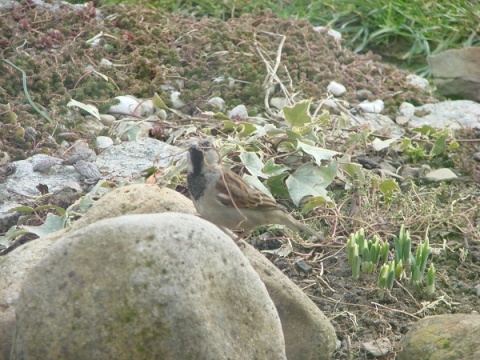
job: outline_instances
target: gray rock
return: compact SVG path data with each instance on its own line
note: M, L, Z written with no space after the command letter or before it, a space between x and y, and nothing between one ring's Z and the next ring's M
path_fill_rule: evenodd
M442 169L438 169L428 172L425 176L426 180L437 181L443 181L452 180L457 178L457 176L451 169L445 168L440 168Z
M118 102L117 104L113 105L109 108L108 113L117 116L117 117L122 116L130 116L141 117L143 111L140 100L131 95L124 95L115 97Z
M415 323L408 332L400 341L399 346L401 350L397 355L397 360L420 360L424 359L437 360L456 360L460 359L469 360L480 359L480 348L478 340L478 334L480 330L480 315L476 314L451 314L427 317Z
M127 213L135 214L158 213L169 211L179 211L192 214L196 213L192 202L184 196L173 190L150 185L139 184L122 187L107 194L94 204L85 215L73 224L72 228L66 229L43 238L37 239L22 246L5 256L0 258L0 360L5 360L9 359L15 321L15 306L19 295L20 289L27 274L48 252L49 247L68 231L84 228L90 224L105 218L120 216Z
M241 242L240 248L267 287L269 294L276 306L282 324L285 341L287 358L294 360L314 360L330 359L336 347L336 336L334 328L328 319L316 305L287 277L260 253L247 243Z
M269 102L270 105L278 110L282 110L284 107L288 105L288 99L284 97L272 97Z
M170 99L172 103L172 107L175 109L180 109L186 105L186 103L180 99L181 93L177 91L175 91L170 94Z
M370 355L374 357L380 357L389 354L392 350L392 346L390 340L387 338L382 338L367 342L362 344L363 349Z
M168 188L162 188L156 185L136 184L118 188L100 198L86 213L86 214L72 225L73 229L80 229L102 219L111 218L129 214L141 214L171 212L181 212L194 215L196 211L191 201L180 193Z
M10 359L10 351L13 340L16 319L15 318L15 309L18 299L21 287L25 278L30 271L45 255L48 251L49 247L65 233L65 230L37 240L32 241L24 245L5 256L0 257L0 360L6 360Z
M101 152L114 144L113 140L109 137L103 136L97 136L95 142L95 146L98 151Z
M346 88L344 85L334 81L331 81L327 87L327 90L331 92L334 96L338 97L342 95L346 92Z
M100 114L100 120L103 124L104 125L109 127L113 125L114 124L116 120L115 116L107 114Z
M96 163L101 172L109 179L116 180L124 180L130 178L140 177L142 172L154 165L161 167L165 167L169 165L171 160L176 157L178 159L182 157L186 157L186 152L178 148L148 137L144 137L137 141L126 142L110 147L101 153L97 158Z
M480 297L480 284L477 284L474 288L475 292L477 297Z
M358 108L362 110L364 112L369 113L380 114L384 109L384 102L381 100L377 100L373 101L365 101L359 104L358 103Z
M171 359L285 359L284 341L277 312L263 283L233 241L213 224L193 216L179 213L166 213L151 215L130 215L101 221L66 235L51 247L50 254L27 275L16 307L17 321L11 360L29 358L56 359L131 359L146 358Z
M454 95L462 97L469 100L480 101L480 48L475 47L461 49L449 50L434 56L426 57L435 79L435 84L439 93L446 96Z
M37 154L25 160L15 162L16 170L13 174L5 178L5 181L0 186L0 193L9 194L10 196L5 195L4 199L0 194L0 204L7 200L21 202L23 197L30 198L35 198L40 196L40 192L35 187L40 183L45 184L49 187L50 191L60 190L66 181L79 181L79 176L73 167L69 166L56 165L44 172L35 172L33 168L38 163L50 159L56 163L58 159L42 154Z
M220 97L213 97L209 99L208 102L210 104L220 111L224 111L225 109L225 101Z
M372 129L380 131L384 134L392 136L398 136L404 134L404 129L387 116L379 114L363 113L364 114L357 115L350 120L350 125L354 127L357 126L361 126L367 123Z
M433 104L427 104L415 108L415 114L408 123L408 126L412 128L416 127L420 127L424 125L428 125L438 129L448 127L454 130L465 128L480 128L480 104L476 102L468 100L458 100L456 101L449 101Z
M248 117L248 112L246 107L244 106L246 105L240 104L242 105L238 105L228 112L228 117L231 119L247 119Z
M420 76L414 74L410 74L406 76L406 78L407 82L411 85L421 89L427 89L429 88L429 84L428 80Z

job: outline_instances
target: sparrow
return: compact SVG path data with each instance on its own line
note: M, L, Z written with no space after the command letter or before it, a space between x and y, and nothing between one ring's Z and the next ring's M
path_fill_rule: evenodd
M203 140L190 146L188 152L188 172L187 179L189 191L196 210L203 218L224 229L243 229L242 233L234 240L237 241L256 227L269 224L282 224L295 231L303 231L321 239L320 235L288 214L283 207L261 191L246 182L239 176L230 170L222 166L220 154L211 142Z

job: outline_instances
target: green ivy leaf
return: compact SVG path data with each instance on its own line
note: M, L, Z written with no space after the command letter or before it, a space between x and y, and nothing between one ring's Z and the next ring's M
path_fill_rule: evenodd
M457 148L459 147L459 143L455 141L451 141L449 146L448 149L448 150L452 150Z
M301 166L292 174L287 178L286 183L289 193L296 207L305 196L319 196L324 197L327 201L331 201L327 194L326 188L333 180L336 175L336 163L334 166L322 167L315 166L313 163L308 163Z
M437 131L434 128L428 125L422 125L424 126L412 129L412 131L417 132L423 135L426 135L433 134Z
M440 135L436 140L430 154L432 156L437 156L442 155L446 153L447 146L446 141L448 134L444 133L445 134Z
M363 168L360 164L356 163L352 163L348 162L350 163L339 163L339 168L344 171L353 179L359 179L362 184L365 183L365 175L363 169Z
M303 100L291 106L284 106L283 111L287 124L293 127L300 127L308 123L312 123L312 119L309 113L310 103L311 105L311 100Z
M308 198L307 202L303 207L301 211L304 214L309 212L313 210L317 207L327 205L325 204L331 203L328 199L322 196L314 196L316 197L312 197Z
M271 177L267 180L267 184L272 194L280 198L288 198L289 196L288 190L284 180L288 175L289 174L285 172Z
M380 190L383 194L387 202L391 199L394 193L400 191L400 189L397 183L394 179L387 179L380 184L379 188Z
M166 105L160 96L156 93L155 93L152 99L153 104L157 107L157 108L165 110L169 110L168 106Z
M268 174L267 176L263 171L264 165L262 161L255 152L242 152L239 156L242 162L250 173L255 176L257 177L268 178Z
M43 237L47 235L60 230L64 228L68 219L68 215L66 213L62 216L58 216L50 213L48 213L45 221L43 225L37 226L23 226L24 229L31 233L35 234L40 237Z
M263 167L263 172L269 177L281 174L289 170L290 170L290 168L284 165L280 165L276 164L275 163L273 158L270 158L265 164L264 169Z
M32 208L28 206L18 206L20 207L16 207L9 210L9 212L23 212L28 213L30 214L35 212L36 211Z
M338 152L310 145L306 143L299 141L297 141L297 147L306 153L312 156L317 164L320 165L322 160L331 160L334 156L339 155L341 154Z

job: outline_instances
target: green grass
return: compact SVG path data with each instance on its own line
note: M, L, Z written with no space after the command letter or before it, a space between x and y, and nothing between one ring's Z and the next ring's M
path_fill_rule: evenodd
M199 17L204 16L216 17L226 20L232 16L237 17L244 13L258 14L268 9L284 18L306 18L314 25L328 25L342 33L348 45L357 52L373 51L380 54L387 60L395 63L401 67L413 69L426 75L426 56L438 53L446 49L470 46L480 46L480 27L478 21L480 13L480 3L476 0L461 0L454 2L450 0L425 0L416 2L408 0L387 1L383 0L320 0L314 1L300 0L282 1L260 0L227 0L223 1L201 0L152 0L140 2L147 6L163 8L166 12L183 11ZM137 3L137 1L105 0L114 3L126 2Z

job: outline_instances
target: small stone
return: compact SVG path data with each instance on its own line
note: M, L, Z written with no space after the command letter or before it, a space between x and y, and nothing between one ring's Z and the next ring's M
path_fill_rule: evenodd
M225 109L225 101L220 97L213 97L207 101L207 102L216 108L221 111L224 111Z
M109 127L113 125L114 124L116 120L115 116L107 114L100 114L100 120L102 123L104 125Z
M406 77L408 83L411 85L421 89L426 89L429 87L429 83L428 80L420 76L413 74L411 74Z
M367 342L362 344L363 347L365 351L374 357L380 357L386 355L391 351L392 347L390 342L388 338L381 338L373 341Z
M395 121L397 124L402 125L403 125L409 122L410 118L411 117L405 116L396 116Z
M476 294L477 295L475 296L480 297L480 284L478 284L474 287Z
M477 152L473 154L473 159L477 161L480 161L480 152Z
M384 109L384 102L381 100L376 100L372 102L367 101L363 102L357 106L363 111L363 112L380 114Z
M56 158L51 157L51 158L42 159L42 160L36 162L33 166L33 171L38 172L43 172L49 169L55 165L61 163L61 160Z
M342 95L346 92L346 90L345 86L337 82L333 81L327 86L327 90L331 92L334 96L338 97Z
M402 116L406 116L411 117L414 115L415 111L415 107L413 104L406 102L404 102L399 106L398 115Z
M106 149L114 144L113 140L109 137L103 136L98 136L97 138L96 136L95 145L96 149L100 152Z
M172 103L172 107L175 109L179 109L185 106L186 104L180 98L181 93L177 91L175 91L170 94L170 99Z
M177 86L178 89L181 90L185 87L185 81L182 79L175 79L174 81Z
M118 116L123 115L130 116L134 116L138 117L142 115L142 108L140 105L140 101L134 97L129 95L123 96L118 96L114 98L119 101L119 103L110 107L108 111L109 114L114 114Z
M275 109L282 110L287 104L288 106L288 101L286 98L278 97L272 97L269 102L271 106L277 108Z
M295 267L298 271L306 273L311 273L313 270L312 266L309 265L302 260L295 262Z
M323 26L317 26L312 29L316 32L320 32L326 29L327 29L327 34L331 36L338 42L340 42L342 38L342 34L339 32L330 28Z
M103 58L103 60L102 58L99 64L100 67L104 67L108 68L113 67L113 63L107 59Z
M83 160L79 160L73 165L74 167L80 174L84 179L87 179L93 181L99 180L101 177L101 175L96 165L89 162L87 162Z
M443 181L452 180L457 178L457 175L451 170L447 168L440 168L442 169L437 169L430 172L426 174L425 178L432 181Z
M11 162L11 158L8 152L0 152L0 166L3 166Z
M168 118L168 114L167 114L166 110L162 109L157 109L155 113L161 120L166 120Z
M370 97L373 96L372 92L366 89L361 89L357 91L356 91L355 95L358 100L366 100Z
M331 99L327 99L322 103L326 106L334 109L338 108L337 102L335 100Z
M248 118L248 112L246 107L242 104L235 107L230 111L229 110L228 117L231 119L244 119Z
M156 108L152 100L150 99L144 101L143 102L142 100L140 104L142 109L142 116L147 117L153 114L154 114Z

